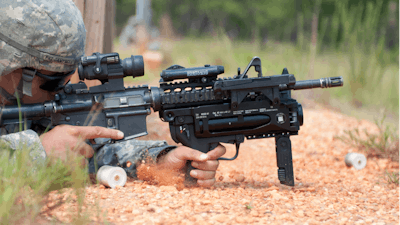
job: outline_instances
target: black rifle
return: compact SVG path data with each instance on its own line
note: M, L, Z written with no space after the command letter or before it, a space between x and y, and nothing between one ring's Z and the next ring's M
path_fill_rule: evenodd
M43 126L55 126L61 124L99 126L118 129L125 133L125 137L122 141L147 135L146 118L151 112L150 108L158 112L162 121L169 122L171 136L174 141L205 153L213 149L221 142L236 144L236 155L232 158L219 158L219 160L233 160L238 156L239 146L246 139L253 139L274 137L276 142L276 151L279 181L283 184L294 186L294 181L290 135L297 135L303 120L302 106L296 100L291 98L291 90L336 87L343 86L343 77L324 78L313 80L298 81L285 68L281 75L262 76L261 61L258 57L254 57L242 74L239 67L237 75L232 78L218 78L218 75L224 73L224 67L207 65L203 67L185 68L176 64L161 72L160 87L148 87L147 85L124 88L123 77L128 76L136 77L144 75L144 65L142 56L132 56L121 61L117 53L103 54L95 53L91 56L83 57L78 69L80 79L99 79L103 84L88 88L83 82L66 85L55 97L54 101L28 105L2 107L1 125L20 124L18 117L20 111L29 123L39 123ZM193 169L189 161L186 176L186 183L190 185L196 182L188 173ZM259 76L248 78L247 73L252 66ZM185 81L173 82L177 79L186 79Z

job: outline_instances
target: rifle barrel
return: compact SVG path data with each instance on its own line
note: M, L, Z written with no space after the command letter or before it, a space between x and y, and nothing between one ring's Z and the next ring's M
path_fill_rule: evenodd
M52 113L71 112L82 110L90 110L92 106L92 102L90 101L81 103L69 104L58 105L53 102L42 103L38 104L26 105L21 105L21 107L15 106L6 106L0 107L0 116L1 120L12 119L19 119L19 112L21 112L23 118L32 118L37 117L50 116Z
M312 80L308 80L296 81L295 85L291 87L289 87L286 85L280 85L279 89L282 90L299 90L304 89L321 88L325 88L338 87L343 86L343 77L341 76L339 77L331 77L316 79Z

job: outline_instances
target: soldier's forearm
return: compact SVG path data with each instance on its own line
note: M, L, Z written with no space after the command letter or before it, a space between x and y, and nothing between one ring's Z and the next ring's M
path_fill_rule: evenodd
M16 151L20 151L24 150L29 151L29 156L31 157L32 161L36 163L43 164L46 159L46 153L40 141L40 139L37 133L32 130L29 129L21 132L9 134L1 136L0 137L0 138L4 143L6 145L10 148Z

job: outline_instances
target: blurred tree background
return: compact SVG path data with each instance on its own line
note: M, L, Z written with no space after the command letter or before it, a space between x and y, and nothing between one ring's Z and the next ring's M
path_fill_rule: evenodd
M295 74L297 80L334 76L344 76L345 85L341 88L322 90L315 90L313 96L307 96L342 111L347 103L352 110L346 113L360 118L364 108L366 117L372 119L383 110L389 110L398 127L399 103L399 1L389 0L284 0L276 1L246 0L225 0L221 1L207 0L151 0L153 15L153 24L161 29L166 19L173 25L166 28L178 38L180 42L170 42L162 48L165 64L177 63L187 66L198 66L204 64L212 64L223 65L227 75L235 74L238 66L245 66L253 56L258 55L263 61L263 66L268 75L281 73L283 67L288 67L290 73ZM117 4L116 22L118 36L130 16L136 13L136 0L116 0ZM126 56L130 56L131 50L126 52Z
M350 33L358 32L358 39L366 39L363 44L367 51L371 44L376 45L383 41L386 49L392 53L389 60L393 62L398 62L399 38L399 10L398 1L388 0L284 0L276 1L248 0L226 0L222 1L206 0L152 0L153 18L153 23L157 26L162 15L168 15L172 21L175 32L182 36L188 36L199 37L212 35L221 30L234 40L247 40L265 43L269 41L290 42L307 48L307 40L312 40L313 32L313 23L317 22L318 51L345 48L350 40ZM116 22L118 35L130 16L135 14L136 0L117 0L117 11ZM365 35L370 36L368 39Z

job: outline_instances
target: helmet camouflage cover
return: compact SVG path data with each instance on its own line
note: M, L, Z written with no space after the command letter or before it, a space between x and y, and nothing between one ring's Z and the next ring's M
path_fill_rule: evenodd
M80 11L71 0L0 0L0 75L5 75L17 69L27 67L39 70L44 70L56 72L66 72L74 70L80 58L84 53L86 34L84 23Z

